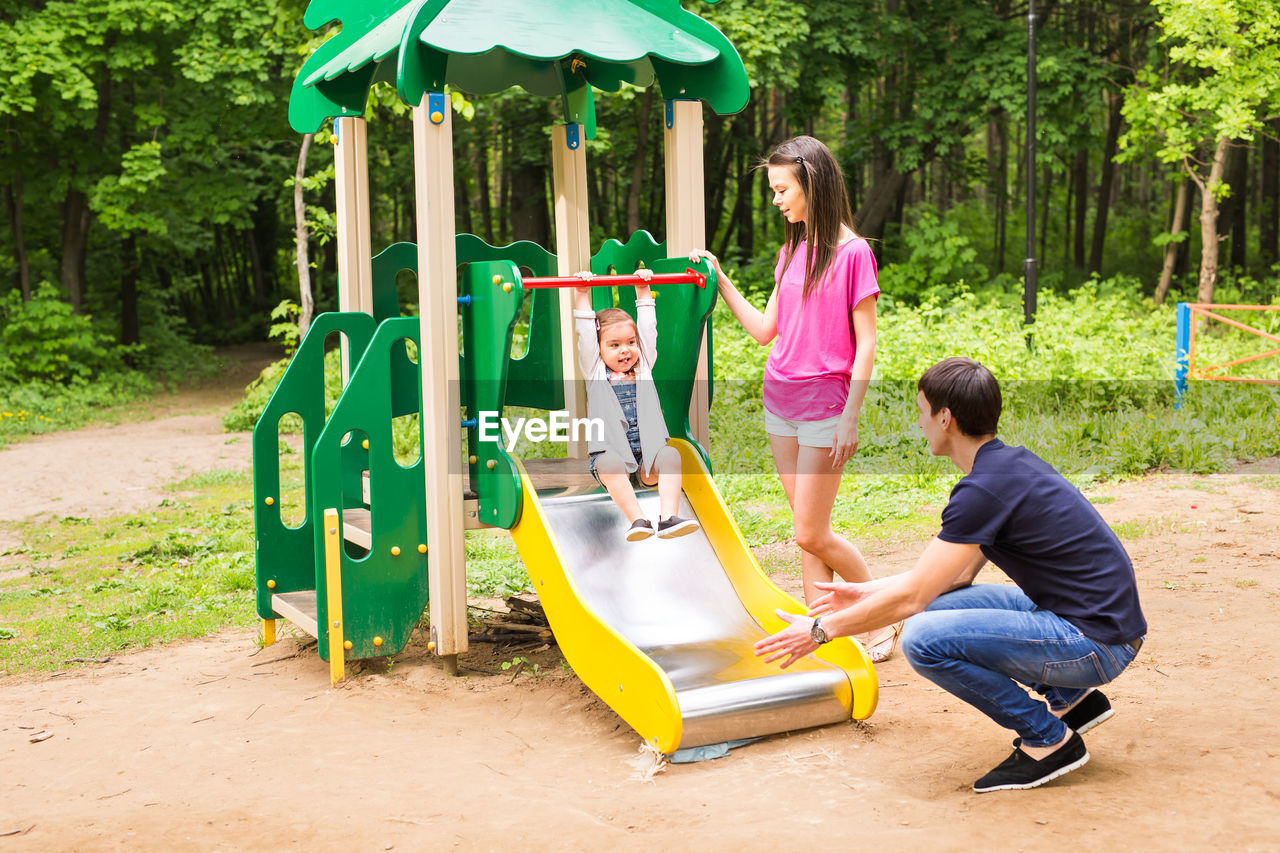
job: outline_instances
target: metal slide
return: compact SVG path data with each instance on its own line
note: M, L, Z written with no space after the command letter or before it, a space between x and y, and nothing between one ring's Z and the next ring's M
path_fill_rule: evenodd
M678 539L626 542L626 520L600 488L535 488L521 466L525 486L521 519L511 531L562 650L578 676L630 725L663 752L868 717L877 703L875 671L861 646L849 639L837 640L784 671L753 656L753 643L784 626L773 609L803 612L805 607L772 585L758 567L732 521L699 455L688 442L674 441L683 456L684 480L681 515L698 518L702 530ZM657 491L642 491L638 497L648 517L657 518Z

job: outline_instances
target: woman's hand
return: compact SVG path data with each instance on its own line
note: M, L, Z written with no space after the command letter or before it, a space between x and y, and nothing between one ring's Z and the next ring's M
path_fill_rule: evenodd
M704 249L694 249L689 254L690 261L696 263L701 260L705 260L709 263L716 274L718 288L723 292L726 281L723 271L716 256Z
M858 434L858 419L842 416L838 424L831 451L829 455L832 460L832 468L841 469L856 452L859 443Z

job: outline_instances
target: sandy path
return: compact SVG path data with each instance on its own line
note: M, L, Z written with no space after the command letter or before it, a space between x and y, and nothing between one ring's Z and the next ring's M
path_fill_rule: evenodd
M880 667L881 703L872 720L764 739L717 761L669 767L648 779L638 737L546 652L549 675L446 677L433 658L412 647L387 673L367 673L330 690L324 663L290 639L258 651L254 625L196 642L126 655L90 670L6 682L0 689L0 834L4 850L495 849L771 850L854 844L897 850L1127 848L1170 851L1198 844L1233 850L1280 850L1280 747L1274 745L1280 678L1280 460L1269 460L1211 477L1164 475L1104 488L1103 514L1138 531L1129 539L1152 632L1136 664L1108 689L1118 714L1086 738L1093 760L1078 772L1037 790L974 796L968 785L1007 754L1009 737L978 714L919 679L899 656ZM919 544L865 542L878 575L909 566ZM195 471L197 449L235 453L223 435L195 431L185 463ZM100 430L93 442L102 456L121 459L112 430Z

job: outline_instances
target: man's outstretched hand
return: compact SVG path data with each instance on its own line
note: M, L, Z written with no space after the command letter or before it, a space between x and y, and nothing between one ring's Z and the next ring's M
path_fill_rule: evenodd
M801 658L812 653L819 647L812 639L810 632L814 620L806 616L791 613L778 609L775 613L788 623L788 627L754 644L754 652L756 656L765 656L765 662L770 663L786 657L780 665L783 670Z

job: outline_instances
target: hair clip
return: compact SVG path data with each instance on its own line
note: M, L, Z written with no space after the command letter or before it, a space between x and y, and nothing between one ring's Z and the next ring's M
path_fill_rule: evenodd
M798 165L803 165L805 162L805 158L800 155L796 155L795 160Z
M598 333L599 332L601 328L600 320L597 318L595 320L595 329Z

